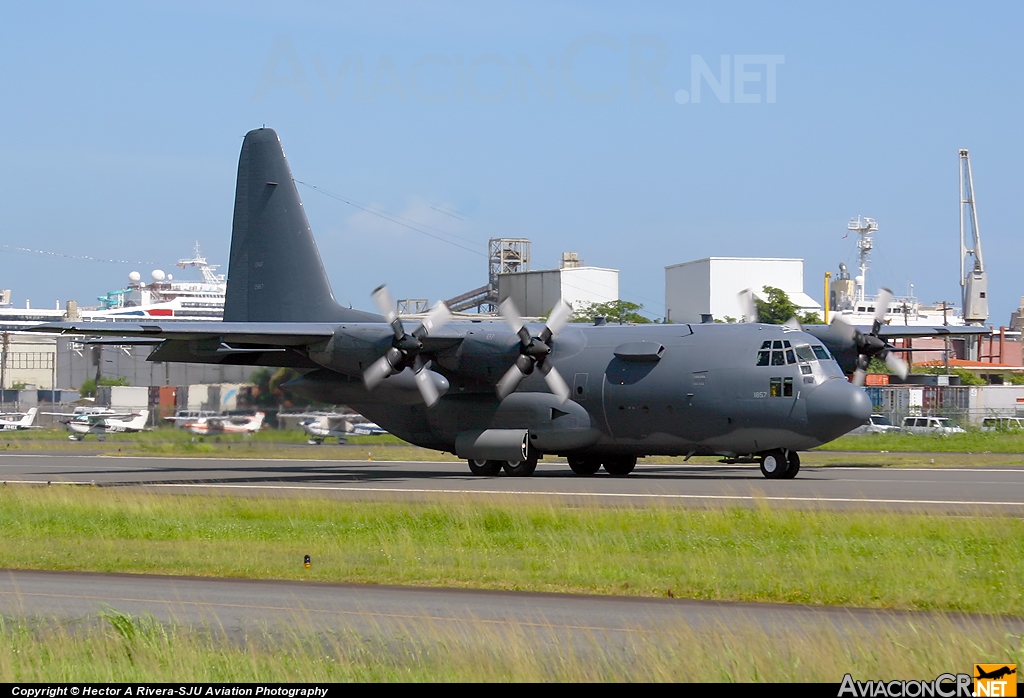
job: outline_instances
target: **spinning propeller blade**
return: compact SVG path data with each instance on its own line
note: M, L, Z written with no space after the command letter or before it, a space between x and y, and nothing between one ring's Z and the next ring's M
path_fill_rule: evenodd
M568 386L557 371L547 360L552 351L551 344L552 338L565 326L571 315L571 307L560 299L549 315L548 321L539 336L532 337L514 305L510 299L506 299L499 307L499 311L508 326L519 336L520 342L519 354L514 365L502 376L496 387L497 396L502 400L514 391L522 380L536 368L541 371L550 390L564 402L571 395Z
M364 371L363 377L367 390L372 390L388 377L409 368L413 369L417 386L427 406L433 406L439 399L439 393L428 369L429 362L420 357L423 350L422 339L447 324L453 318L445 303L440 302L426 314L419 327L410 334L406 333L402 322L397 313L394 301L386 285L381 285L370 294L384 318L392 327L394 334L391 346L385 354Z

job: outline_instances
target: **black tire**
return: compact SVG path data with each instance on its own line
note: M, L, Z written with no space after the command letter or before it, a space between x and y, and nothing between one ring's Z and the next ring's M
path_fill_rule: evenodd
M494 460L479 460L469 459L468 462L471 473L478 476L495 476L499 474L502 468L502 462Z
M785 452L780 449L776 449L762 454L760 462L760 469L765 478L772 479L778 479L784 477L788 468L788 464Z
M786 479L791 479L796 477L800 469L800 459L799 454L795 451L788 451L788 467L782 477Z
M507 476L514 477L528 477L533 475L536 469L539 459L539 453L531 446L529 448L527 458L521 461L502 461L502 466Z
M630 474L635 467L637 460L637 456L609 456L604 459L603 464L604 468L611 476L618 477L624 477Z
M601 467L601 460L593 457L589 458L577 456L569 456L567 459L569 466L574 473L581 476L593 476Z

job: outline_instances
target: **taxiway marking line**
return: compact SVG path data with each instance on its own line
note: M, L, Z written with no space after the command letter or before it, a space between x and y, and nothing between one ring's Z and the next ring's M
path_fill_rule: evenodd
M289 611L299 613L308 613L374 617L407 620L419 620L466 623L475 622L486 624L594 631L637 632L637 629L595 626L560 624L523 621L451 617L420 614L405 614L368 611L350 611L257 605L160 599L149 599L121 597L60 594L34 592L4 591L0 590L0 596L37 597L84 600L88 601L150 603L163 604L179 604L200 607L217 607L267 611Z
M558 492L544 491L450 489L444 488L390 488L368 487L271 485L169 483L101 483L66 481L54 484L72 485L113 484L124 486L163 488L274 490L361 492L413 494L450 494L471 495L476 494L497 495L566 497L625 498L693 500L805 502L816 503L924 504L931 505L1002 506L1024 507L1024 502L971 501L957 500L912 500L865 498L809 497L788 497L764 495L739 495L639 493ZM50 481L10 480L13 484L50 484Z

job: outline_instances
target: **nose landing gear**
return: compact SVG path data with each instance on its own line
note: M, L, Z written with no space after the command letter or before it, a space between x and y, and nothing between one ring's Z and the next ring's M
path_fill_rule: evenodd
M776 449L762 454L760 461L760 468L763 475L769 479L793 479L800 470L800 459L797 452L780 449Z

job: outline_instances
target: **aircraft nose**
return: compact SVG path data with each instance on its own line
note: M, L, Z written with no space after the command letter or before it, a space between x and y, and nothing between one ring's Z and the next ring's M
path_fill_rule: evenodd
M807 413L809 423L815 435L825 441L834 439L863 424L869 417L872 412L872 403L863 389L844 380L832 379L818 386L807 395Z

